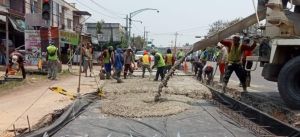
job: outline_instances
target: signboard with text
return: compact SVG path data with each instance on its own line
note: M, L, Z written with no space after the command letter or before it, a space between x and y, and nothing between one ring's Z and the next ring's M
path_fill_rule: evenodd
M38 30L25 30L25 50L26 54L25 55L25 59L26 65L31 65L29 66L37 65L40 57L41 57L41 44L40 31Z

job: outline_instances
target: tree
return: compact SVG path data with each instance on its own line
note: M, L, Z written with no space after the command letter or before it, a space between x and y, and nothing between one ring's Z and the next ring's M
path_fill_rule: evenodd
M98 21L96 25L96 32L97 34L101 34L102 32L102 26L104 22L103 20L99 21Z
M231 21L229 21L219 20L215 22L208 26L210 26L210 27L207 35L210 36L230 26L240 21L242 18L237 18Z
M136 36L138 37L133 37L132 40L133 46L137 48L138 49L142 49L145 42L145 40L140 36Z

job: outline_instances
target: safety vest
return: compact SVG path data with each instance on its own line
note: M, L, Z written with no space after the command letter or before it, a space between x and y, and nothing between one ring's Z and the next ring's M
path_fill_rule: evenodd
M232 45L229 53L228 58L229 63L239 63L241 58L242 53L241 48L242 46L241 45L237 47L237 46Z
M53 45L49 45L47 48L48 56L48 60L51 61L57 61L58 59L57 52L58 48Z
M109 64L110 62L110 56L109 52L107 52L107 56L105 57L104 58L104 62L105 64Z
M184 52L180 51L178 54L178 58L180 58L184 57Z
M143 55L142 61L144 65L150 65L149 58L151 57L147 54L145 55Z
M166 57L166 64L168 65L172 65L173 63L173 55L171 54L167 54Z
M157 66L158 67L164 67L165 66L165 62L161 54L160 53L156 53L156 57L158 55L159 56L159 60Z

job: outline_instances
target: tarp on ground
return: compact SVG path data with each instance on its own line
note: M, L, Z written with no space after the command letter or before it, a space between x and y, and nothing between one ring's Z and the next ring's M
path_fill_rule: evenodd
M125 118L109 116L105 114L101 113L100 107L101 105L101 101L97 101L89 106L84 113L83 113L73 121L68 124L56 133L53 137L123 137L232 137L236 136L251 137L255 137L246 129L244 129L234 122L217 111L218 109L209 102L201 100L196 104L193 105L191 109L176 115L164 117L150 118Z

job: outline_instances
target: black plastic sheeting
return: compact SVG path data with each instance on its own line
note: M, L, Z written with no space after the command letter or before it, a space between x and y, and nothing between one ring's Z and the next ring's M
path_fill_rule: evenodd
M92 93L94 94L87 94L83 96L79 99L76 99L67 109L56 121L49 126L47 127L42 128L36 131L31 132L26 134L20 135L20 137L42 137L51 136L53 135L62 128L68 123L70 122L80 114L84 111L83 110L97 98L96 93Z
M218 109L209 102L201 100L197 103L193 105L190 109L176 115L164 117L148 118L134 118L136 119L108 116L102 113L100 109L101 101L97 101L93 103L79 116L56 133L53 137L202 137L255 137L248 130L241 127L228 118L218 113ZM61 128L61 126L57 128L55 129Z

